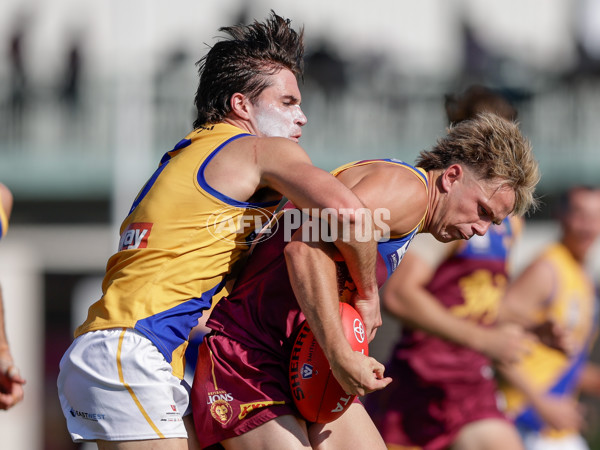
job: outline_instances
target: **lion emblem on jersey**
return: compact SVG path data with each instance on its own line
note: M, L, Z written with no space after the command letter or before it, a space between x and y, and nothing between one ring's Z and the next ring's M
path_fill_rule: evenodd
M212 417L223 425L225 425L231 420L232 414L232 409L231 405L227 402L223 400L217 400L211 404L210 409Z

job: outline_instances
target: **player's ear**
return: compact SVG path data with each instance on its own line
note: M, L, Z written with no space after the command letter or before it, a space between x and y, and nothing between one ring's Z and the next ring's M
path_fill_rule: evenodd
M463 178L465 173L464 170L460 164L452 164L447 168L443 171L441 178L441 185L444 192L448 192L451 189L452 185Z
M232 112L236 115L242 119L246 120L250 120L250 115L251 105L248 97L241 93L234 93L230 100L230 104Z

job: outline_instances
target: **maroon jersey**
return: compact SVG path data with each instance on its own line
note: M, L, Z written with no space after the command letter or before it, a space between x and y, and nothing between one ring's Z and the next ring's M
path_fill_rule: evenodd
M287 219L296 210L290 209L285 211L276 224L288 226L274 226L270 237L257 244L238 278L230 295L219 302L213 310L207 324L213 331L200 346L192 391L192 402L194 421L201 446L208 447L223 440L246 432L276 417L288 414L298 414L295 408L289 383L289 360L295 337L305 318L295 297L289 279L283 250L288 241L292 221ZM405 235L392 237L378 243L377 280L380 286L398 266L410 242L419 230L420 224ZM355 288L344 263L340 261L337 265L339 294L342 301L350 301ZM413 172L422 179L424 188L428 188L426 174L399 161L389 160L386 164L396 164ZM357 164L369 164L380 161L365 161Z
M368 395L365 405L387 444L422 447L428 450L442 449L450 445L462 427L468 423L485 418L504 418L503 414L497 409L495 395L496 387L489 359L480 353L429 334L424 331L403 327L403 333L386 368L386 374L395 380L385 390ZM457 316L488 326L495 321L499 304L507 279L506 257L509 243L512 239L511 222L507 219L499 226L492 226L485 236L475 236L464 244L459 250L440 264L427 288L441 304Z

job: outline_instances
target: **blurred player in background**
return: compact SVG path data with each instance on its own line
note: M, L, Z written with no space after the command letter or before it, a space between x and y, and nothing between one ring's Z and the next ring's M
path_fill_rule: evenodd
M273 13L265 22L220 29L229 36L217 42L200 62L200 80L195 101L198 112L193 131L162 158L159 167L139 193L121 227L119 250L108 261L101 299L90 307L87 319L75 332L75 340L61 361L58 383L60 400L73 441L96 440L100 449L169 448L186 449L196 447L189 405L189 386L183 379L185 367L184 354L192 328L220 290L256 234L282 198L282 194L304 208L329 208L336 213L343 208L344 217L331 213L329 225L335 230L350 219L351 227L362 204L352 192L330 174L313 166L305 151L297 144L306 118L301 109L297 77L302 75L303 33L292 29L289 21ZM336 240L335 245L342 254L353 262L349 269L358 282L361 298L380 309L375 275L376 241L357 242L353 237L348 241ZM382 320L376 313L369 316L371 328Z
M513 326L491 327L496 321L500 301L507 282L509 250L521 227L521 218L509 216L499 224L491 226L485 235L473 236L470 240L444 244L417 239L406 255L400 269L384 288L383 301L387 310L402 321L402 335L394 350L385 372L395 380L386 390L369 396L365 405L389 448L421 447L430 450L450 447L460 449L517 449L521 446L518 434L496 406L496 384L491 360L511 362L519 358L525 348L526 336L519 328ZM487 110L512 121L518 112L502 95L482 86L472 86L459 96L447 96L445 105L449 123L459 123Z
M515 366L506 367L502 372L512 384L502 383L502 390L506 403L508 414L513 417L528 450L578 450L587 449L587 445L579 433L584 425L583 411L576 398L580 391L600 397L600 367L587 361L590 349L597 332L598 306L597 285L587 272L585 266L590 250L600 235L600 189L588 187L574 187L566 193L560 206L560 220L562 235L559 241L552 244L533 261L508 288L501 315L504 320L521 321L524 326L531 326L544 321L552 321L564 328L570 341L571 351L567 354L538 342L533 344L530 352Z
M25 381L20 375L18 370L14 363L7 338L5 326L4 310L2 294L0 289L0 409L6 410L12 407L21 401L24 396L23 385ZM8 229L9 221L13 203L13 196L9 189L4 185L0 183L0 239L4 237Z
M326 425L306 423L295 409L288 377L290 352L297 333L305 317L330 363L334 375L348 394L361 395L385 387L391 380L383 376L383 366L374 359L352 350L343 333L339 310L339 298L351 302L361 312L361 300L353 295L352 280L331 244L303 235L306 223L287 244L285 235L292 221L285 219L294 209L284 211L271 238L257 245L229 296L216 305L207 324L214 330L201 345L192 394L195 421L201 445L205 448L220 442L227 449L258 448L266 449L325 448L385 448L384 444L361 404L355 403L338 419ZM515 124L492 114L484 114L473 120L462 122L449 130L431 151L422 151L415 168L398 160L367 160L345 165L333 172L345 185L349 186L380 221L376 230L384 234L378 245L378 281L380 285L396 270L412 238L418 233L429 233L442 242L484 235L492 223L500 224L509 213L522 214L534 203L533 191L538 179L537 165L530 147Z

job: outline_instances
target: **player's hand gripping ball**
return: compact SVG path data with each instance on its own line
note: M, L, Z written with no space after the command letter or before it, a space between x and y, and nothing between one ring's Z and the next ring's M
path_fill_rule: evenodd
M328 361L305 320L298 334L291 352L289 376L291 388L295 404L298 410L305 419L310 422L327 423L337 419L352 404L356 396L346 394L333 375ZM364 324L358 312L350 305L346 303L340 303L340 311L344 333L353 350L368 355L368 344Z

